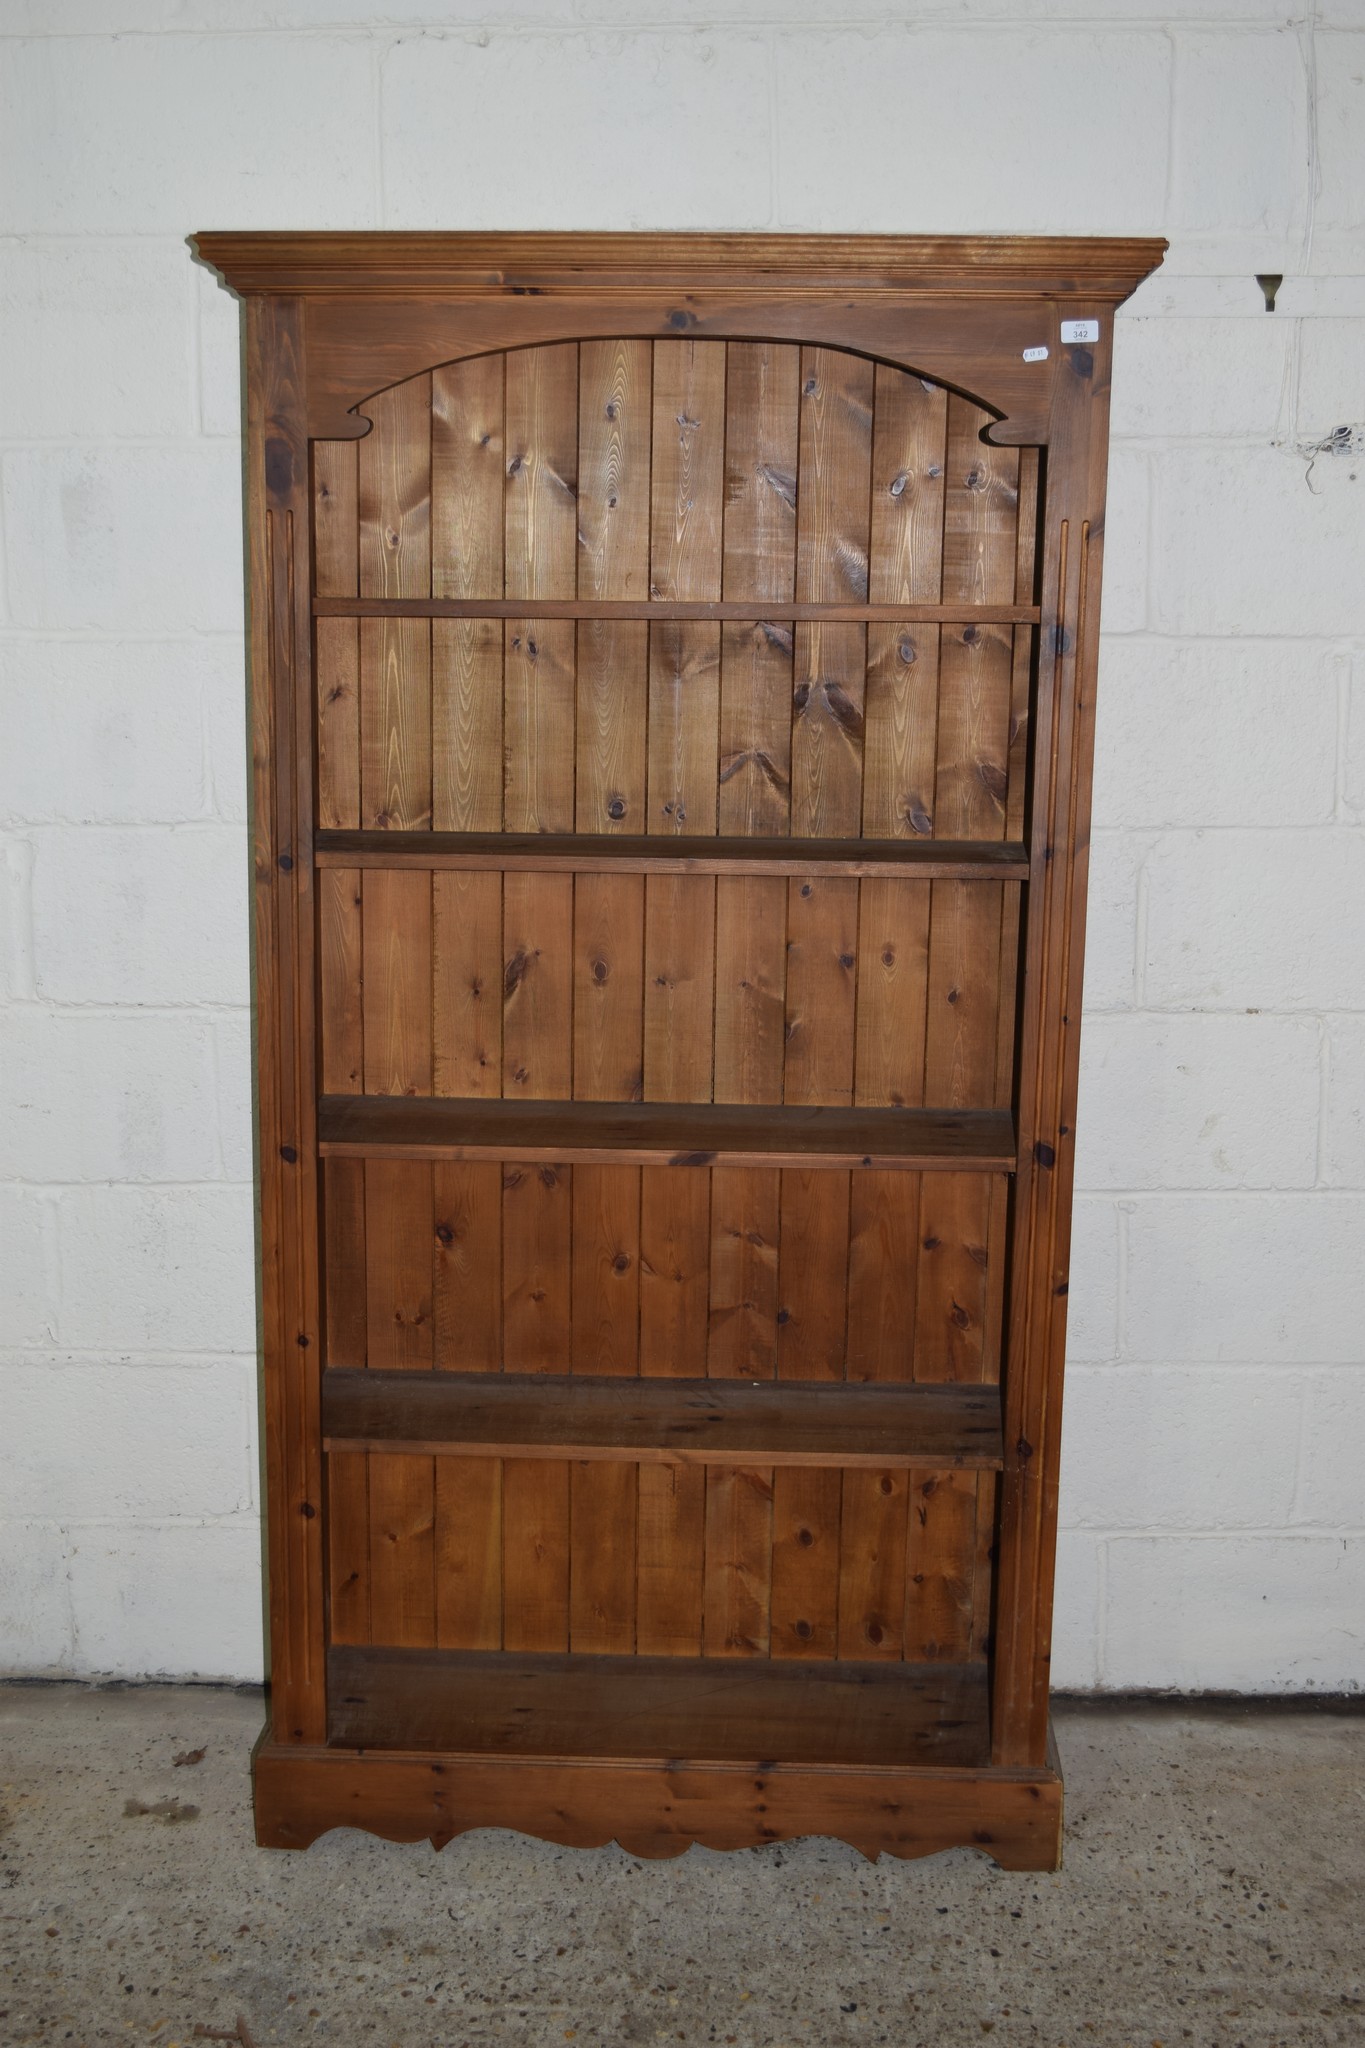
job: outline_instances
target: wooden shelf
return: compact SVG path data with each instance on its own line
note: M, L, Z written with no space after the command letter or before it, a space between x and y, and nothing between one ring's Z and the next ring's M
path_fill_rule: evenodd
M767 1167L1013 1171L1016 1163L1012 1118L1003 1110L903 1109L672 1103L615 1103L454 1098L329 1095L320 1098L318 1113L319 1152L326 1156L709 1167L717 1164Z
M1037 624L1040 608L1022 605L924 604L869 604L798 602L788 600L700 601L630 601L536 598L420 598L314 597L314 617L537 620L596 620L632 622L841 623Z
M329 1369L322 1376L322 1424L326 1449L606 1461L846 1468L1000 1469L1003 1461L999 1388L981 1385L763 1381Z
M944 879L1023 880L1029 875L1028 855L1023 843L914 839L880 840L654 836L597 834L538 834L323 830L315 834L315 862L320 867L433 870L604 873L622 871L667 874L743 874L797 877L817 873L834 876Z
M481 1753L493 1756L614 1757L789 1764L981 1766L990 1760L985 1665L775 1660L759 1657L646 1657L348 1647L331 1649L328 1659L329 1743L366 1750Z

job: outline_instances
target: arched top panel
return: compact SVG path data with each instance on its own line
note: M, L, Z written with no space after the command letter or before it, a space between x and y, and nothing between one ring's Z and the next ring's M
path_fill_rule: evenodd
M859 605L1016 603L1020 455L982 440L996 412L911 370L844 348L685 336L667 339L611 336L474 354L392 384L358 408L373 425L361 441L314 444L318 594L383 599L695 601Z

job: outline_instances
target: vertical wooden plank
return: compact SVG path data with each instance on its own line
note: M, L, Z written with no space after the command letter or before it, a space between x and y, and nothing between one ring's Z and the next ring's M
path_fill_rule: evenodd
M576 702L573 621L525 619L507 623L504 663L505 824L507 831L525 833L570 833L574 827L574 761Z
M976 1586L977 1474L960 1472L910 1473L904 1657L912 1662L963 1661L971 1654Z
M717 882L717 955L715 1100L774 1103L781 1099L784 1050L784 996L787 887L779 878L724 877ZM717 1168L712 1172L711 1287L707 1372L717 1376L769 1377L776 1369L779 1174L773 1169Z
M800 350L793 346L764 341L727 344L723 574L723 597L733 600L756 598L790 601L795 594L797 474L800 415Z
M1012 689L1012 638L1005 628L971 625L943 629L934 828L943 837L1000 840L1005 832ZM934 887L929 1016L929 1081L952 1092L926 1098L955 1105L993 1100L997 1045L1001 892L997 887L945 882ZM1016 585L1017 451L990 448L978 439L987 415L956 396L949 402L943 598L991 604L1013 601Z
M926 1035L925 1101L956 1106L993 1102L997 1095L1003 890L997 884L935 883L932 892ZM1004 629L967 625L942 631L934 830L944 836L999 840L1005 831L1012 686L1012 644ZM991 1182L986 1176L929 1174L921 1182L914 1371L917 1379L979 1380L985 1372ZM955 396L948 407L943 593L944 601L1009 602L1015 594L1017 453L992 449L978 439L986 416ZM965 1655L972 1637L976 1566L976 1489L949 1475L925 1479L915 1495L907 1603L906 1656Z
M999 1040L1000 963L1004 885L983 881L932 883L925 1032L925 1103L935 1107L986 1107L995 1102Z
M501 622L489 619L437 619L431 623L431 666L433 775L432 822L434 830L495 831L503 823L503 686L504 630Z
M366 1093L392 1095L429 1095L432 1091L432 891L430 874L369 868L362 873L363 1020Z
M368 1479L368 1456L362 1452L330 1453L327 1458L328 1642L335 1644L367 1644L371 1641Z
M696 1377L706 1371L710 1252L710 1174L704 1170L663 1167L641 1168L640 1225L640 1370L649 1376Z
M368 1364L375 1370L429 1369L433 1362L433 1205L432 1167L424 1162L369 1160L365 1165L365 1225Z
M505 372L505 586L508 597L528 599L527 615L506 625L504 681L505 828L517 832L570 832L574 829L575 637L572 622L536 620L532 600L577 595L579 350L571 343L510 352ZM508 875L504 881L503 1088L505 1095L566 1099L572 1091L573 877ZM504 1173L504 1344L508 1370L568 1371L571 1364L572 1175L551 1163ZM562 1650L569 1642L570 1480L568 1464L508 1461L504 1468L504 1640L508 1648Z
M366 1281L369 1365L376 1370L430 1369L433 1361L432 1259L432 1183L430 1166L406 1162L370 1161L366 1164ZM434 1525L435 1478L432 1458L370 1455L369 1512L372 1640L402 1646L425 1646L435 1640Z
M840 1380L845 1377L848 1257L850 1229L850 1175L844 1171L785 1169L781 1175L777 1368L779 1377Z
M318 596L356 596L358 592L358 443L350 440L338 442L317 441L312 444L313 500L313 583Z
M860 829L867 628L857 625L806 622L797 624L795 638L795 683L793 701L791 832L799 836L856 836Z
M728 600L755 598L790 601L795 592L797 474L800 350L779 344L731 342L728 347L725 501L722 594ZM780 620L722 628L720 727L720 830L725 833L782 834L789 828L791 767L792 628Z
M371 1605L371 1639L376 1643L399 1647L427 1647L435 1644L436 1628L434 1515L435 1503L434 1461L429 1458L371 1453L369 1491Z
M720 1102L776 1103L782 1100L786 1020L787 884L780 878L737 875L718 878L716 889L715 1075L713 1096Z
M984 1237L986 1255L982 1334L982 1379L988 1383L999 1384L1004 1350L1004 1300L1007 1276L1006 1269L1010 1184L1005 1174L991 1177L986 1203Z
M629 1101L642 1099L642 1009L644 883L641 877L579 875L575 881L574 940L574 1094L579 1099ZM639 1370L640 1176L637 1167L578 1167L574 1173L573 1282L574 1371L629 1374ZM591 1486L574 1479L576 1547Z
M507 487L505 497L506 590L509 598L570 598L576 595L578 355L576 344L513 351L507 356L506 394ZM508 830L564 832L573 830L573 765L575 710L574 637L572 622L537 620L530 610L524 619L507 622L505 661L506 826Z
M790 622L768 621L751 624L726 624L722 629L719 764L718 830L727 835L780 836L789 832L791 812L792 685L794 634Z
M841 1508L843 1472L818 1468L787 1468L774 1473L771 1620L771 1656L786 1658L832 1658L837 1654Z
M787 1011L784 1098L787 1102L848 1103L852 1093L856 972L857 883L838 879L812 878L788 884ZM779 1277L778 1370L781 1377L844 1377L850 1189L846 1171L786 1171L782 1175ZM780 1471L774 1479L779 1502L788 1481Z
M316 621L317 771L317 822L319 829L355 829L360 824L360 685L358 620L336 618Z
M923 1104L930 909L930 885L898 878L866 878L859 885L857 1015L854 1101L866 1105L903 1107Z
M436 1094L498 1096L502 1083L503 924L501 875L447 873L433 875L433 1087ZM440 621L433 625L435 821L440 829L496 830L502 819L502 633L490 621ZM498 1165L442 1162L434 1166L434 1365L448 1371L499 1371L502 1366L502 1175ZM436 372L434 432L444 443L441 465L467 449L456 475L442 474L434 453L436 576L453 595L501 588L501 366L443 390ZM436 1640L443 1647L496 1649L502 1632L502 1469L500 1461L440 1458L435 1467Z
M423 618L365 618L360 623L360 823L368 830L418 831L432 824L432 634ZM369 432L360 443L358 462L358 529L360 533L360 596L367 598L425 598L432 589L432 380L415 376L368 401Z
M571 1095L573 1046L572 1004L573 876L508 872L503 879L503 1094L509 1098L566 1099Z
M582 1653L629 1654L635 1650L637 1467L625 1462L577 1461L571 1467L570 1649Z
M441 597L503 596L504 516L503 357L495 354L445 366L432 374L432 595ZM502 702L503 628L494 620L435 620L432 625L433 828L439 830L489 831L502 823Z
M1016 626L1013 632L1004 836L1018 841L1026 836L1027 817L1026 804L1031 704L1038 633L1035 627ZM1008 1108L1014 1101L1016 1045L1016 1014L1022 963L1020 953L1022 890L1015 884L1003 890L1001 926L995 1105ZM1021 449L1020 459L1015 581L1016 603L1031 603L1036 600L1038 503L1040 468L1038 449ZM995 1241L1004 1246L1003 1228Z
M801 385L796 596L804 601L858 603L867 601L874 385L873 363L840 350L803 348L801 358Z
M863 1171L851 1176L846 1374L850 1381L913 1380L919 1247L918 1238L921 1176L912 1173Z
M572 1176L569 1168L548 1163L528 1166L510 1163L503 1168L503 1314L505 1365L509 1372L568 1373L571 1361L570 1283Z
M960 600L969 605L1011 604L1016 599L1016 527L1019 487L1019 450L982 441L981 434L991 423L991 416L967 399L953 393L948 398L944 514L942 601L946 604Z
M503 1464L503 1647L511 1651L562 1652L569 1647L569 1465L553 1461L508 1459Z
M652 347L647 341L614 340L581 344L579 406L578 593L581 597L623 601L647 598L649 573ZM641 622L583 621L578 630L578 744L576 819L580 831L641 833L644 819L648 627Z
M778 1299L778 1260L780 1176L776 1170L716 1167L711 1173L710 1284L707 1373L716 1377L772 1378L776 1370Z
M311 672L308 449L303 307L298 299L252 296L246 303L248 488L247 511L251 577L251 704L260 1192L266 1480L271 1534L270 1624L273 1740L288 1745L325 1740L325 1574L318 1362L321 1356L314 993L316 926L310 848L314 814L311 736L315 698Z
M947 418L947 394L910 374L877 366L872 467L869 599L879 603L932 603L940 597ZM910 881L868 880L860 888L855 1101L872 1105L913 1106L923 1102L931 889ZM927 836L934 832L940 629L907 622L869 627L862 830L872 836ZM851 1380L911 1379L914 1369L920 1176L861 1172L852 1176L846 1369ZM840 1654L899 1655L904 1582L905 1496L901 1475L845 1474ZM898 1530L888 1548L887 1515Z
M640 1170L634 1167L578 1165L573 1171L572 1268L572 1363L574 1372L603 1375L629 1375L639 1371L640 1319Z
M321 1084L324 1093L353 1093L362 1089L363 1046L361 872L353 869L324 869L317 874L321 1061Z
M681 340L654 344L650 596L662 599L718 599L721 593L725 410L725 345ZM650 647L647 817L649 831L714 834L716 829L719 695L719 627L676 623L651 628Z
M650 573L650 494L652 390L652 349L649 341L614 339L582 342L579 349L578 450L578 594L586 598L646 600Z
M362 620L360 631L361 823L367 829L426 829L432 816L430 630L425 620ZM430 378L424 375L377 395L369 404L370 431L358 446L359 595L386 598L422 597L430 594Z
M947 394L910 374L877 365L872 468L869 600L876 603L937 603L941 589L947 418ZM863 829L871 836L925 836L934 830L939 629L906 622L869 627Z
M505 517L505 572L507 597L572 597L576 592L577 508L578 348L572 343L510 351L506 358L505 408L506 464Z
M1006 1463L1001 1483L997 1624L992 1666L992 1758L1001 1764L1031 1763L1046 1757L1052 1597L1070 1245L1086 882L1088 862L1100 579L1104 527L1110 349L1106 327L1093 356L1075 360L1080 373L1056 379L1048 437L1035 742L1029 824L1031 878L1018 1066L1019 1171L1011 1187L1010 1367L1005 1389Z
M887 364L875 366L869 601L876 604L936 603L940 593L948 394L941 388Z
M871 364L835 351L802 351L796 595L806 601L861 601L867 597L874 378ZM784 1101L849 1103L853 1092L858 930L858 884L813 877L789 884ZM866 633L860 626L799 625L796 633L791 818L792 833L854 835L862 815ZM850 1209L849 1174L787 1171L781 1177L777 1367L780 1376L843 1378L845 1371ZM773 1473L772 1654L831 1658L836 1653L842 1475L836 1470L785 1470Z
M431 628L423 619L368 618L360 621L361 823L364 829L416 830L429 828L432 820Z
M724 492L726 345L687 339L654 343L651 505L650 594L655 599L715 600L721 597L722 524Z
M644 1047L644 1100L649 1101L705 1101L711 1099L715 934L715 885L711 877L650 876L646 883Z
M719 628L705 624L670 622L650 627L647 820L650 832L713 836L717 828L718 784Z
M919 1220L920 1243L915 1324L915 1379L927 1381L979 1381L983 1375L989 1249L987 1233L992 1187L990 1175L935 1173L922 1175Z
M639 1101L643 1095L644 924L645 882L640 876L581 874L575 878L573 905L573 1024L574 1036L573 1091L577 1099Z
M431 376L422 374L366 400L366 414L372 422L371 430L359 443L358 499L359 521L359 595L380 598L424 597L431 595Z
M373 1094L429 1094L432 1083L431 880L427 875L369 869L362 875L365 1089ZM415 1162L368 1161L365 1168L367 1347L369 1365L376 1369L431 1369L434 1355L432 1168ZM373 1455L370 1460L369 1503L372 1638L377 1642L416 1646L435 1641L435 1473L432 1459Z
M364 1368L367 1363L367 1326L364 1162L353 1159L330 1159L324 1164L323 1249L325 1315L323 1362L328 1367Z
M640 834L646 829L646 777L649 627L642 621L582 620L577 627L577 665L575 825L582 832Z
M869 626L865 710L862 830L869 837L933 836L934 828L940 636L938 626L915 624Z
M772 1471L724 1467L706 1467L703 1651L706 1656L761 1656L769 1653L773 1510Z
M701 600L721 596L725 407L725 345L682 341L654 346L650 556L650 597ZM644 1093L647 1100L707 1100L711 1093L716 885L710 878L649 878L646 889L644 1049ZM704 625L672 625L650 629L646 815L649 833L714 834L717 820L719 685L719 628ZM648 1169L641 1176L641 1369L645 1372L701 1372L709 1295L709 1176ZM642 1540L639 1642L695 1643L701 1633L700 1603L688 1613L677 1604L700 1589L702 1493L699 1473L667 1485L650 1469L641 1467L639 1520ZM657 1543L668 1532L681 1547L675 1564L661 1558Z
M972 1661L985 1662L990 1654L994 1638L993 1599L998 1541L998 1507L1000 1487L999 1474L981 1472L977 1477L976 1540L971 1633L969 1654Z
M435 1238L433 1287L434 1363L438 1369L464 1372L501 1370L502 1364L502 1169L495 1164L440 1162L434 1165Z
M1025 834L1031 683L1037 628L1020 626L1013 630L1011 696L1005 837L1020 840ZM1019 450L1020 456L1014 599L1017 604L1033 604L1037 598L1037 553L1040 469L1039 450L1032 448Z
M433 1092L439 1095L482 1097L500 1095L502 1076L503 923L502 876L495 873L452 872L432 874L433 1038Z
M495 353L442 366L431 375L431 595L449 598L502 597L504 588L504 356Z
M702 1623L706 1477L705 1468L665 1464L643 1464L638 1468L636 1649L639 1655L698 1656L702 1651Z
M443 1456L437 1459L435 1536L436 1644L443 1648L495 1650L502 1646L502 1466L499 1460Z
M872 364L839 351L802 350L796 596L810 602L863 602L867 598L874 375ZM796 833L857 834L860 819L867 630L852 624L804 624L796 632L792 786L792 830Z
M811 876L788 884L784 1099L790 1103L849 1105L852 1101L855 1049L855 994L857 986L858 882L848 879Z
M572 1177L566 1168L547 1164L533 1167L506 1166L503 1173L504 1344L506 1369L523 1372L568 1372L571 1362L570 1300ZM565 1650L569 1640L570 1480L566 1462L506 1460L503 1475L504 1646L513 1650Z
M845 1659L897 1659L902 1655L904 1639L908 1495L911 1475L902 1470L876 1472L844 1471L838 1604L838 1657Z

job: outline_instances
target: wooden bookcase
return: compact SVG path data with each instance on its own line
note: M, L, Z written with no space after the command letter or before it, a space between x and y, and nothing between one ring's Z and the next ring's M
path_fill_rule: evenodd
M438 1843L480 1824L656 1855L820 1833L902 1856L973 1842L1010 1867L1052 1867L1060 1856L1061 1778L1048 1741L1048 1665L1112 312L1160 259L1160 242L773 236L220 234L196 244L246 304L259 1106L273 1704L254 1775L260 1841L300 1847L338 1823Z

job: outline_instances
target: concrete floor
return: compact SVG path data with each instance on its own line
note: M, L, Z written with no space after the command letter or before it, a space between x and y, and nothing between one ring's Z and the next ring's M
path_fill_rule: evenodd
M644 1864L615 1850L567 1851L494 1831L459 1838L440 1854L337 1831L303 1855L258 1851L252 1842L247 1760L263 1715L259 1695L223 1689L0 1686L0 2042L192 2046L205 2030L256 2043L366 2044L366 2048L479 2048L484 2044L804 2044L1044 2044L1049 2048L1269 2048L1274 2044L1365 2044L1365 1718L1319 1712L1063 1706L1057 1716L1070 1811L1065 1871L1044 1877L1003 1874L975 1851L873 1865L829 1840Z

